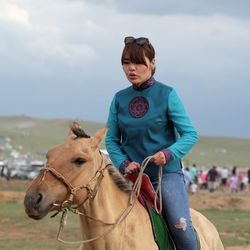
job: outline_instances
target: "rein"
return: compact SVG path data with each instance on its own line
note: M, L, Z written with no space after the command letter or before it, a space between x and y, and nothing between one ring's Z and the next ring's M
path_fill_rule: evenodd
M104 176L103 172L112 164L109 163L102 167L103 163L103 155L100 169L96 172L95 176L91 179L87 185L82 185L74 187L67 181L65 177L58 172L53 168L48 165L40 171L44 173L41 180L43 182L47 172L49 172L55 177L62 182L68 188L70 193L67 199L60 204L52 204L59 209L57 212L51 216L51 218L62 212L59 229L58 228L57 239L58 241L69 244L76 244L87 243L92 242L104 236L113 230L117 226L127 217L131 210L140 193L141 186L143 173L152 156L145 158L141 165L140 171L131 191L127 206L113 223L105 222L99 219L92 217L80 212L78 208L84 204L87 200L95 198ZM65 224L66 224L67 214L68 211L83 216L87 217L87 218L103 224L113 226L101 234L97 236L87 240L77 241L73 242L62 240L60 237L61 232ZM161 187L162 171L162 167L159 167L159 182L156 191L155 202L154 206L158 214L160 214L162 209ZM84 188L87 190L87 197L80 205L73 204L73 199L77 191ZM156 204L157 196L158 192L160 199L160 211ZM92 183L95 183L94 189L90 188Z

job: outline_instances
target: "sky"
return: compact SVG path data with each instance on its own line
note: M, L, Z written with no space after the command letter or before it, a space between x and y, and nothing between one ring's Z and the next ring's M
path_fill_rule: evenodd
M125 36L148 37L156 50L156 79L176 89L192 121L200 135L250 138L250 23L250 2L246 0L136 0L24 0L0 0L0 116L24 115L49 119L64 118L103 122L107 119L110 102L116 92L130 85L123 73L120 62L121 53L124 45L123 41Z

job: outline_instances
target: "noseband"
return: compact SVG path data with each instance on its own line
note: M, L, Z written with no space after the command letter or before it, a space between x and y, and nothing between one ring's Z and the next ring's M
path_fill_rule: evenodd
M58 212L50 217L53 217L57 215L57 214L63 210L67 209L73 212L80 206L86 202L87 200L92 199L96 196L98 189L101 183L104 176L104 170L111 164L109 163L102 167L103 163L103 157L101 154L102 160L100 167L96 172L93 178L89 181L87 185L80 185L75 187L60 173L50 165L48 164L43 168L41 170L42 175L41 182L43 182L47 173L49 172L57 179L65 185L69 191L69 194L67 198L60 204L53 204L54 207L57 207ZM87 191L87 196L85 200L79 205L73 205L73 200L76 195L77 191L81 190L82 189L86 189Z

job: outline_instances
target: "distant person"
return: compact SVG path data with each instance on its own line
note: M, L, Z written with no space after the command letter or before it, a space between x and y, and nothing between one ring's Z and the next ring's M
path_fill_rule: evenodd
M238 170L237 166L234 166L232 170L232 177L234 175L238 175Z
M222 167L224 168L221 170L221 183L222 191L225 192L227 187L228 178L229 176L229 172L227 168L226 167Z
M244 186L244 190L242 191L247 192L248 190L248 179L247 175L244 175L244 177L243 181L242 181Z
M245 176L243 172L240 172L238 176L239 186L240 191L243 192L245 189Z
M11 176L10 171L10 170L8 166L7 165L3 165L1 171L1 177L5 177L7 181L8 180L9 182L10 179L10 174Z
M196 180L197 176L197 171L196 164L193 164L190 169L191 170L189 170L192 181L193 182Z
M205 170L202 170L200 174L201 184L200 189L202 189L206 190L208 188L208 184L207 180L206 176L207 178L207 174Z
M247 172L248 184L247 191L249 191L250 189L250 166Z
M4 177L4 165L1 166L0 176L3 177Z
M198 185L197 186L197 181L196 180L192 183L191 183L190 187L190 191L192 195L196 194L197 193L197 189Z
M208 171L207 175L206 180L207 178L209 190L210 192L214 192L216 189L216 183L218 175L217 169L216 168L218 167L214 166Z
M237 192L238 190L238 176L236 175L236 171L235 174L230 177L229 184L231 192Z
M186 188L188 192L189 190L189 188L192 182L192 180L189 170L189 168L185 168L183 171L185 182Z

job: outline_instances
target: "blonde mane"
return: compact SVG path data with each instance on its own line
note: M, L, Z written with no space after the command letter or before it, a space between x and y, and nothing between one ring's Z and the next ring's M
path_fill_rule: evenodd
M109 174L119 188L123 191L127 193L130 193L132 191L132 187L133 183L129 180L124 177L113 165L109 165L108 168L108 170Z

